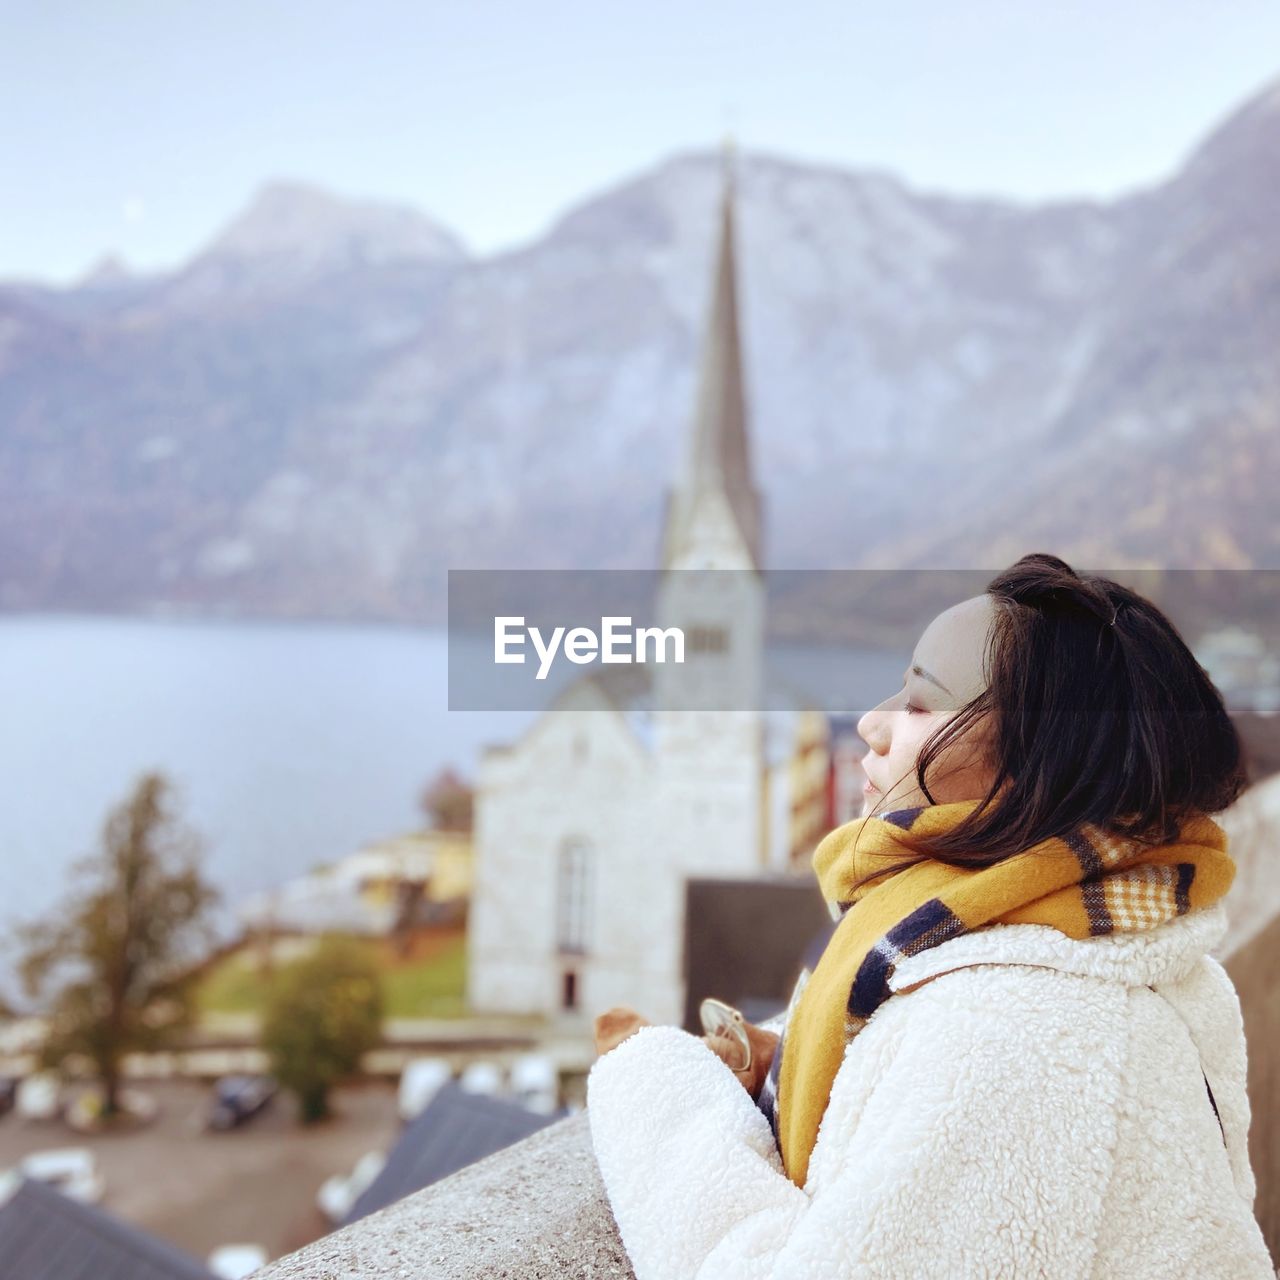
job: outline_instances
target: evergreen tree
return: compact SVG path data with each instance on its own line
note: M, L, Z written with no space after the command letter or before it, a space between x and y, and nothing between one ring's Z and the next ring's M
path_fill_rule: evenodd
M383 999L378 973L366 947L355 939L331 934L321 939L312 953L280 970L273 985L262 1023L261 1041L270 1058L272 1071L280 1085L296 1095L304 1124L327 1117L330 1088L355 1072L364 1053L381 1042Z

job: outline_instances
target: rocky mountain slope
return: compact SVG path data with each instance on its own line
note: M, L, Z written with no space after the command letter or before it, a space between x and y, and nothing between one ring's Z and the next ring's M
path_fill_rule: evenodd
M204 250L176 272L137 277L108 259L73 289L0 284L0 609L80 608L313 617L440 618L447 567L651 567L657 554L661 500L685 442L710 278L722 161L711 151L678 155L569 211L536 242L491 258L474 258L456 236L415 211L341 200L310 186L273 182ZM1132 565L1255 567L1280 565L1280 524L1271 513L1280 439L1280 84L1261 92L1202 142L1168 181L1118 202L1022 205L915 191L885 172L844 172L753 152L738 160L738 247L756 465L766 494L766 555L771 566L997 566L1028 549L1049 549L1093 567Z

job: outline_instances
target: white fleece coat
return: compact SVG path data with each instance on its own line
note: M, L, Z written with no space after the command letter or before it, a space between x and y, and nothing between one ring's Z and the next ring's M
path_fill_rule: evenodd
M1222 965L1208 953L1227 929L1220 902L1145 931L1075 940L1047 925L998 925L957 937L899 963L889 982L893 992L848 1046L824 1115L803 1190L786 1178L768 1123L732 1073L700 1038L672 1026L644 1027L595 1062L588 1077L587 1105L593 1145L620 1234L639 1280L1273 1280L1276 1273L1252 1211L1256 1186L1247 1155L1246 1051L1238 997ZM1222 1131L1208 1095L1202 1065L1221 1115ZM939 974L914 992L900 989Z

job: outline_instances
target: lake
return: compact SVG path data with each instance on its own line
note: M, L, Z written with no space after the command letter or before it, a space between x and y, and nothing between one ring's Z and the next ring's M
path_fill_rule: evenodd
M471 779L484 744L508 742L533 720L534 711L449 711L447 630L390 626L162 619L63 615L11 615L0 621L0 944L15 921L43 912L59 897L76 857L97 847L103 821L145 769L161 769L176 783L180 813L206 840L206 871L225 896L224 918L246 895L348 854L364 843L423 825L417 796L438 770L450 764ZM864 707L899 688L905 655L773 647L769 663L784 683L826 688ZM0 989L10 959L0 951Z
M104 818L145 769L160 768L176 782L181 813L207 841L207 871L233 906L244 895L351 852L363 843L424 824L417 796L437 770L450 764L470 778L484 743L507 741L532 719L529 712L450 712L447 708L446 632L389 626L152 620L93 616L18 615L0 618L0 927L46 909L58 895L77 856L96 847Z

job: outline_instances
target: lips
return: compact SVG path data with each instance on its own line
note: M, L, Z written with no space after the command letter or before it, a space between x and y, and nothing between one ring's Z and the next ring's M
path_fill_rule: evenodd
M863 771L866 778L863 790L869 790L880 791L880 788L876 785L874 781L870 776L864 764L863 765Z

